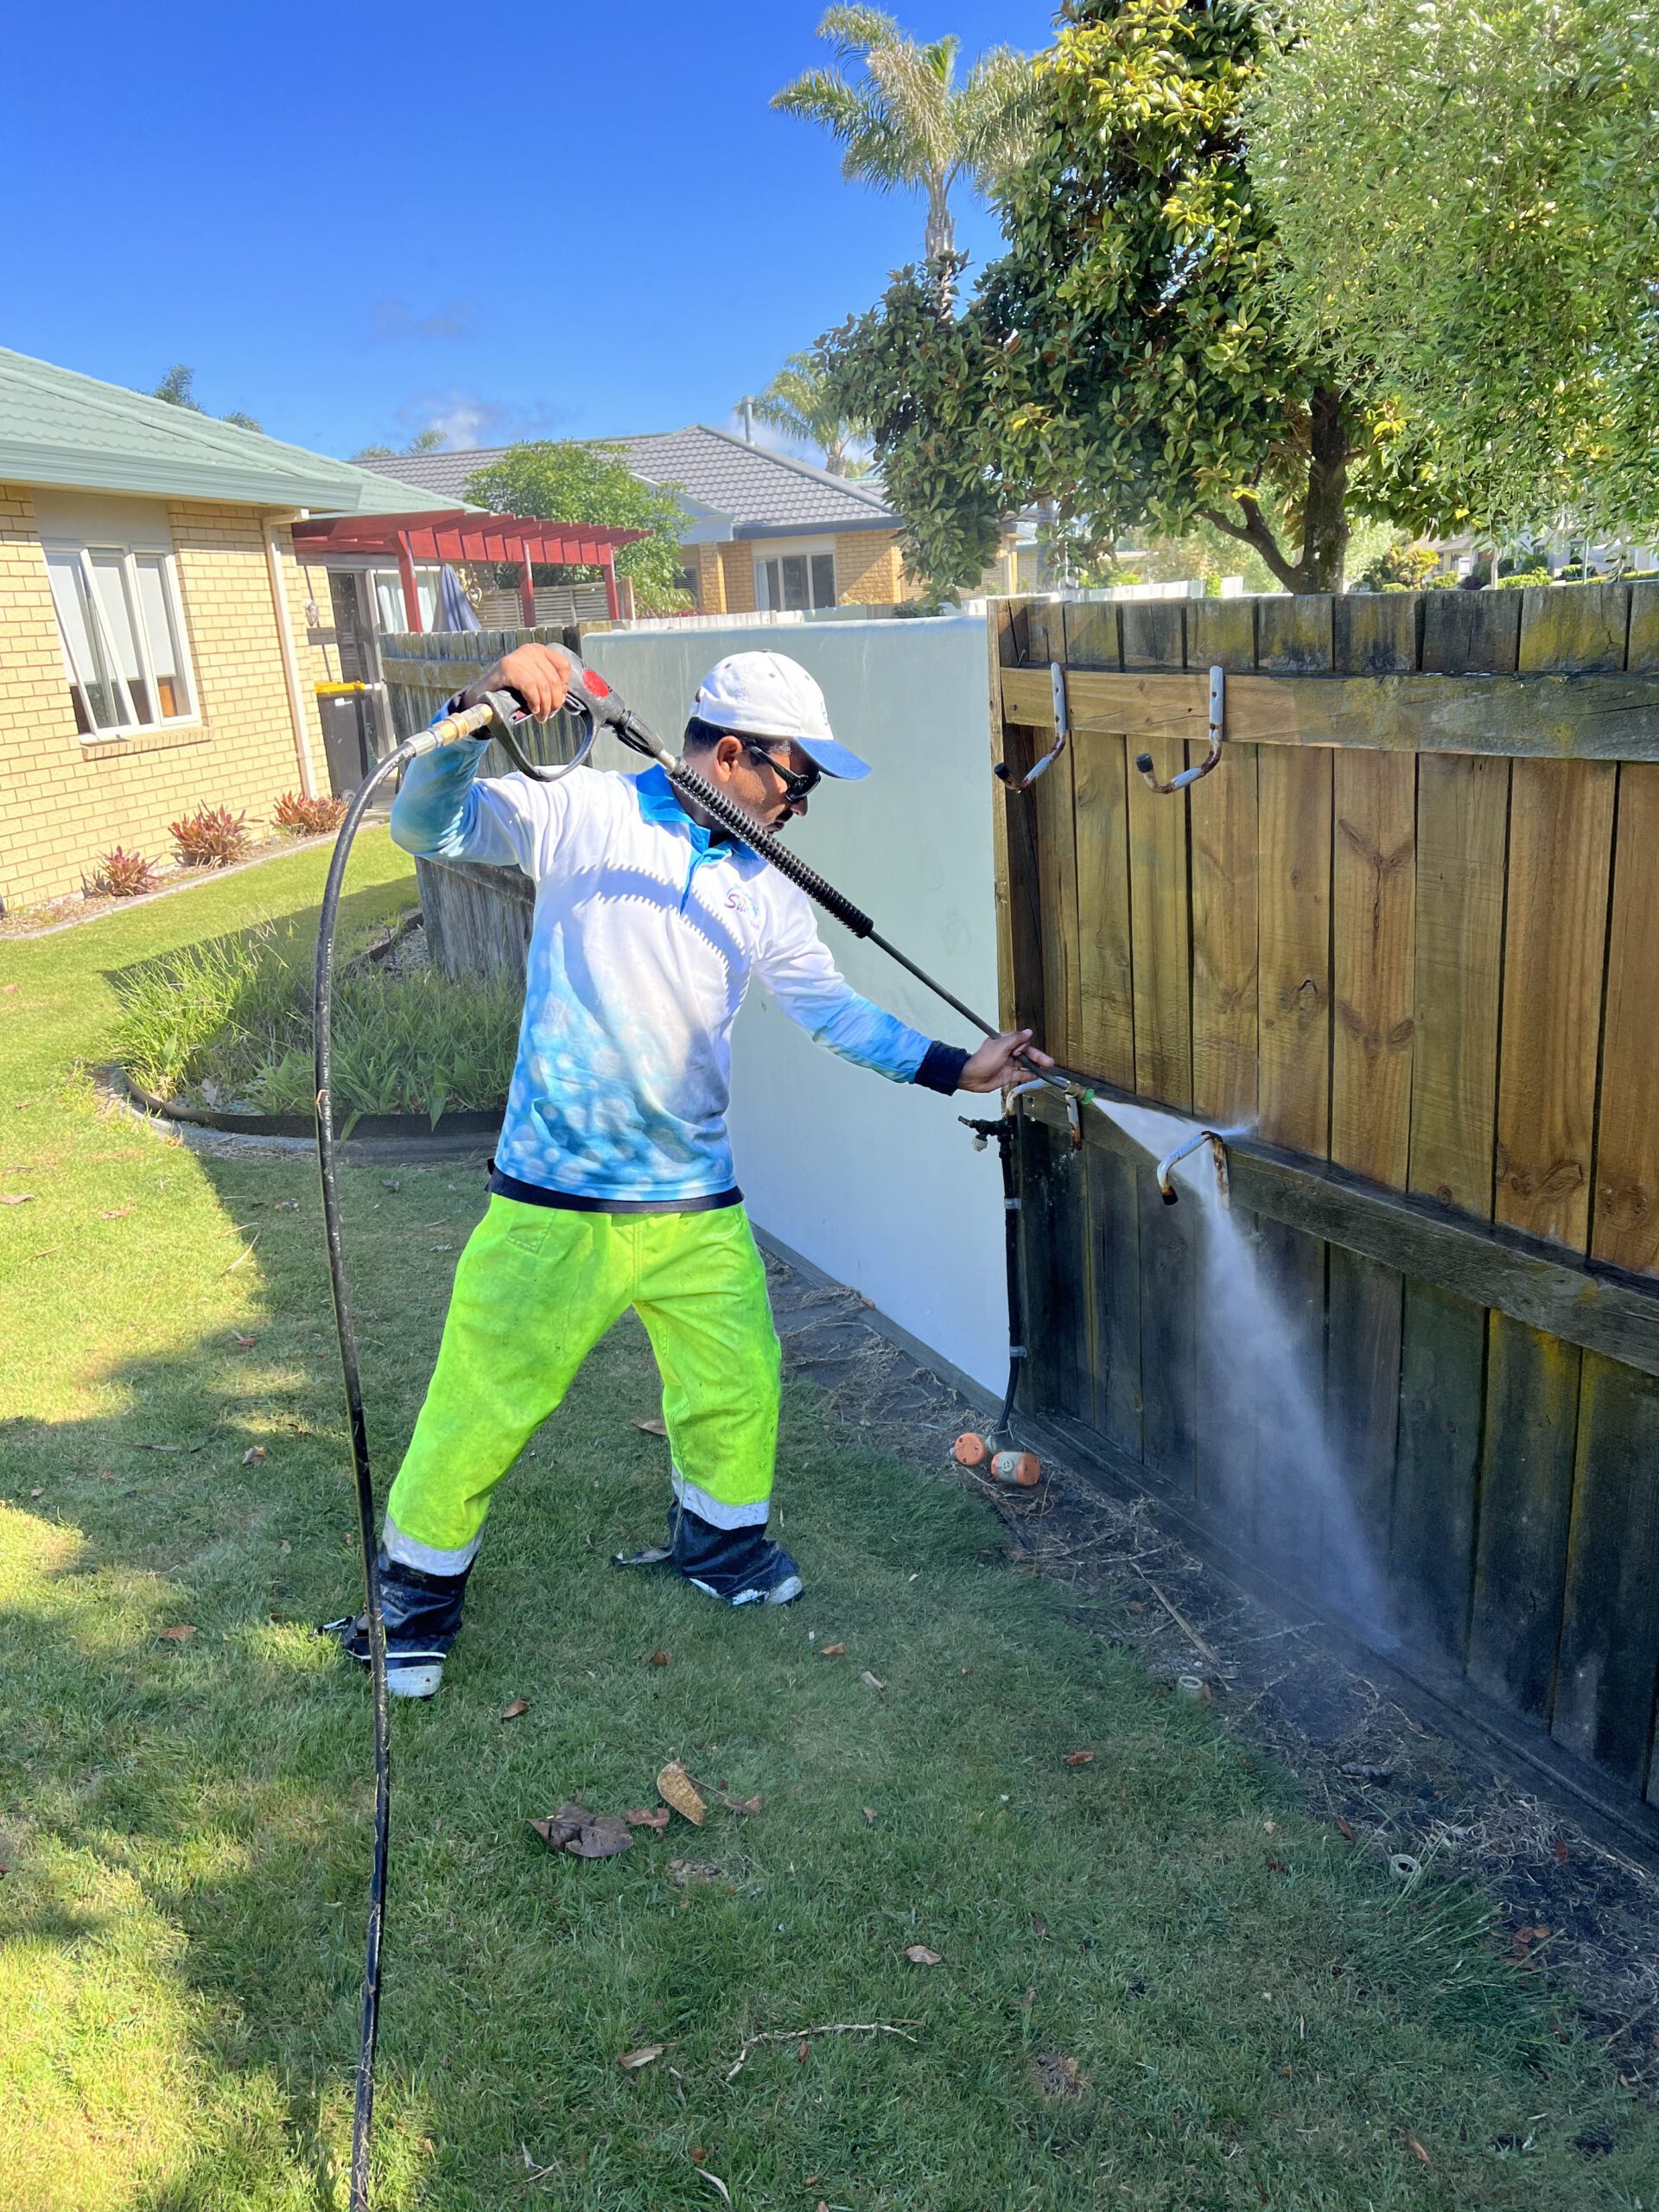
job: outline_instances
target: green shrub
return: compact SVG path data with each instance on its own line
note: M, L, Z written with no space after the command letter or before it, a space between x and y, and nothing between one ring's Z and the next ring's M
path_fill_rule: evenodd
M269 925L240 936L207 941L142 963L119 976L118 1057L136 1082L156 1096L269 1114L309 1113L314 1103L311 941ZM334 1004L334 1097L343 1134L363 1114L424 1113L435 1127L445 1111L492 1109L504 1103L513 1064L521 993L505 977L454 982L429 969L390 973L359 954L342 960Z
M1433 549L1401 541L1387 548L1372 561L1358 579L1358 588L1370 592L1413 591L1423 588L1440 565L1440 556Z
M1528 588L1550 586L1554 581L1547 568L1540 567L1502 575L1488 588L1502 590Z

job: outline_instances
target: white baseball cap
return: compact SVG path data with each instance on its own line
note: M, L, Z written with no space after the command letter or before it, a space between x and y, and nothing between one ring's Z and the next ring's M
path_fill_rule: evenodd
M795 660L772 652L751 652L728 656L707 673L692 703L692 715L723 731L759 738L794 741L825 776L855 780L870 773L870 765L834 739L822 690L810 673Z

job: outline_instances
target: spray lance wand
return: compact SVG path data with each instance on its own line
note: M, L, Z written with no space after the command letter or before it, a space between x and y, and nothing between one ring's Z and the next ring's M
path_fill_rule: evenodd
M337 1179L338 1148L332 1090L332 1001L338 912L350 849L376 791L415 759L462 739L494 734L518 771L537 783L556 782L583 763L601 729L659 766L678 794L755 852L855 934L873 943L987 1038L998 1030L876 930L874 920L672 752L597 672L572 658L565 706L587 725L575 757L553 767L535 763L521 742L521 726L533 718L515 693L496 690L409 737L370 771L353 798L336 839L320 912L314 1001L315 1109L323 1224L353 1452L356 1516L364 1578L371 1685L374 1800L370 1900L355 2078L349 2202L352 2212L368 2212L373 2097L390 1836L390 1720L372 1479L349 1280L346 1268ZM1079 1104L1092 1101L1093 1092L1020 1055L1030 1082L1061 1094L1076 1137ZM995 1125L1003 1156L1005 1198L1009 1191L1008 1143ZM1009 1279L1017 1312L1012 1212L1010 1216ZM998 1432L1006 1427L1014 1393L1013 1371Z

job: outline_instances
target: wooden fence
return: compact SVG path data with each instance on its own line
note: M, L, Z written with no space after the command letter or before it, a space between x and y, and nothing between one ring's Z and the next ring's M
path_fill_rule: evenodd
M992 621L993 746L1017 774L1053 743L1052 662L1061 664L1071 740L1044 778L998 808L1002 1013L1102 1086L1250 1135L1232 1146L1234 1200L1323 1383L1326 1420L1402 1619L1480 1688L1655 1805L1659 1607L1659 585L1550 590L1306 597L1121 607L1002 601ZM1224 1347L1206 1336L1197 1296L1196 1209L1160 1207L1143 1155L1095 1114L1080 1151L1040 1105L1022 1143L1034 1406L1118 1456L1309 1589L1318 1586L1319 1530L1284 1522L1252 1478L1274 1439L1239 1433ZM1155 794L1133 766L1144 750L1163 779L1203 755L1208 668L1227 671L1226 746L1217 771L1182 795Z

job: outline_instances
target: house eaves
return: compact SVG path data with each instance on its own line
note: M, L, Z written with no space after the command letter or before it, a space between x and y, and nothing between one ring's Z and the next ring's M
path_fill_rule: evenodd
M5 349L0 349L0 481L41 487L91 490L331 514L423 512L433 504L426 490Z

